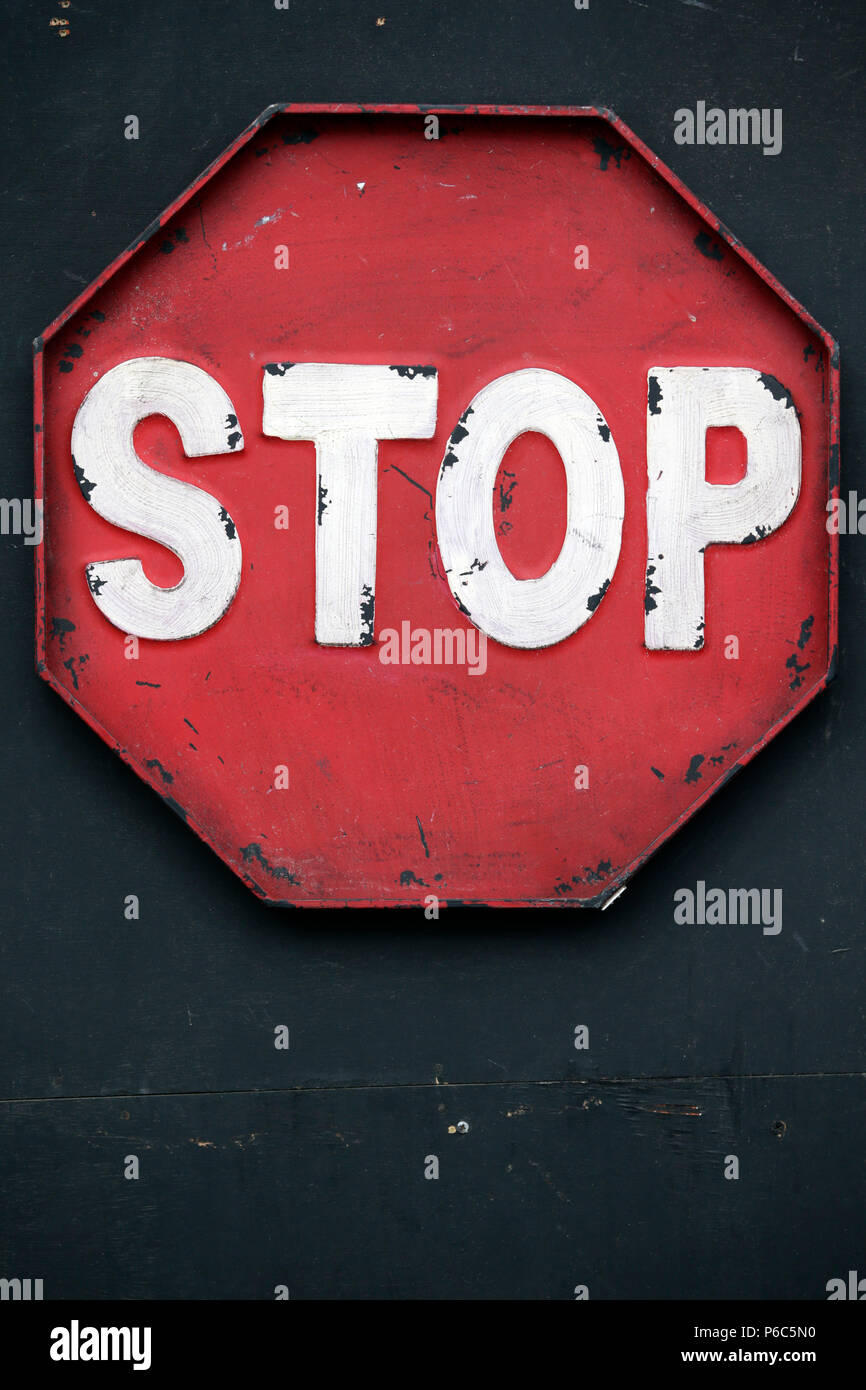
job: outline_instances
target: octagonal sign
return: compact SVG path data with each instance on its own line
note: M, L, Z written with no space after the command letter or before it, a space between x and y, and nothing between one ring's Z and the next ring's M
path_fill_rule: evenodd
M290 905L455 903L606 905L637 866L828 682L836 658L835 551L826 505L838 493L837 352L832 340L612 114L592 109L271 108L36 342L36 496L44 502L44 539L38 550L38 670L261 898Z

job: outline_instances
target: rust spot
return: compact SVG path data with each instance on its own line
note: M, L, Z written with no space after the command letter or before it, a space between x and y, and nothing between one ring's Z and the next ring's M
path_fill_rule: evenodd
M663 1104L640 1107L650 1113L677 1116L691 1116L700 1117L703 1112L698 1106L691 1104L663 1103Z

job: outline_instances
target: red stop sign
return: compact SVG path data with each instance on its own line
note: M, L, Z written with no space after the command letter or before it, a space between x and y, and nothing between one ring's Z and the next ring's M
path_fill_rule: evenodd
M836 656L835 551L826 505L838 488L838 352L832 340L613 115L592 110L271 107L36 343L37 497L44 500L44 542L38 549L38 668L47 680L262 898L296 905L460 902L604 905L657 846L828 682Z

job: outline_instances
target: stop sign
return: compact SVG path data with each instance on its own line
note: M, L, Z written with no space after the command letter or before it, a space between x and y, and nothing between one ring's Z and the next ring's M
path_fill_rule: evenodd
M835 537L827 533L827 501L838 493L838 352L832 340L614 115L593 109L455 109L272 107L36 341L36 495L44 504L44 541L38 548L38 671L263 899L295 905L461 902L605 905L644 859L828 682L836 658Z

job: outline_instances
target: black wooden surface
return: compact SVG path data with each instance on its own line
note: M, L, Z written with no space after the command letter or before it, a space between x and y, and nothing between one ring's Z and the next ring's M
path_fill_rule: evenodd
M353 1087L250 1095L212 1094L36 1102L6 1108L1 1138L16 1149L7 1199L17 1212L16 1255L44 1277L46 1293L58 1298L211 1298L270 1299L281 1284L292 1298L433 1298L572 1299L579 1283L597 1299L665 1296L806 1299L823 1297L826 1278L862 1266L862 1189L853 1183L848 1148L828 1141L842 1118L862 1113L866 1085L861 1077L808 1078L682 1082ZM736 1149L744 1175L737 1181L723 1180L723 1159ZM121 1178L120 1159L135 1152L141 1162L137 1182ZM423 1179L424 1157L437 1153L440 1179ZM466 1116L470 1132L448 1134Z
M2 924L0 954L0 1277L44 1277L46 1297L270 1298L281 1283L297 1298L568 1298L584 1282L593 1298L823 1298L827 1279L865 1266L863 816L866 537L841 537L841 667L837 682L660 852L605 915L449 910L435 923L420 914L280 913L262 906L33 674L33 550L9 535L0 539L3 651ZM334 3L200 3L3 0L2 495L32 496L30 341L264 107L274 101L603 103L618 112L842 343L842 486L863 492L863 9L849 3L646 0L483 4ZM675 146L672 113L696 103L783 108L784 151ZM695 883L783 888L784 930L675 926L672 893ZM141 920L124 920L125 895L141 898ZM740 1180L723 1179L725 1155L740 1156ZM125 1155L140 1156L139 1181L123 1179ZM125 115L139 116L140 140L123 139ZM590 1049L574 1050L575 1025L590 1027ZM276 1025L290 1027L290 1050L274 1050ZM440 1158L439 1180L423 1178L429 1154Z

